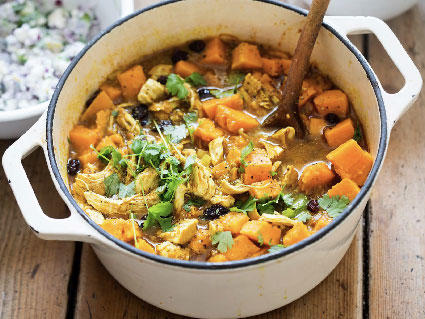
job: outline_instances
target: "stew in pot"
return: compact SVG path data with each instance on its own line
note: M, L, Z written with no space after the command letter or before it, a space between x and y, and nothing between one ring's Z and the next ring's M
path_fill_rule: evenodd
M298 105L301 119L307 132L302 139L297 138L293 127L263 128L260 121L278 105L292 58L283 52L259 44L243 42L227 34L213 38L198 40L146 57L139 63L113 73L88 100L78 122L69 133L70 149L67 169L73 196L88 216L113 236L147 252L175 259L220 262L245 259L280 250L301 241L332 222L356 196L368 175L373 163L373 157L368 153L361 126L346 94L313 67L304 81Z

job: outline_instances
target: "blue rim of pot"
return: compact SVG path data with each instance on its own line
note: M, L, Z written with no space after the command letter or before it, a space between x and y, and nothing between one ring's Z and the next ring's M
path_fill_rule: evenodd
M60 173L57 165L53 143L53 123L57 101L66 80L79 61L91 47L104 36L120 25L145 12L164 6L185 0L168 0L147 7L137 11L117 21L92 39L85 47L72 61L62 76L56 88L48 108L46 123L46 132L48 156L52 171L61 189L69 201L83 218L98 232L118 246L136 255L167 265L202 270L224 270L251 266L279 259L302 249L318 241L343 222L369 191L377 175L385 154L387 135L387 118L384 103L378 82L371 67L363 56L354 45L331 26L325 22L321 25L330 32L349 49L363 67L374 91L378 104L380 116L380 127L381 133L377 155L370 173L359 194L333 222L316 233L296 244L278 251L252 258L242 260L217 263L178 260L156 255L140 250L112 236L89 218L73 198ZM252 0L273 5L293 11L306 17L307 11L291 5L272 0Z

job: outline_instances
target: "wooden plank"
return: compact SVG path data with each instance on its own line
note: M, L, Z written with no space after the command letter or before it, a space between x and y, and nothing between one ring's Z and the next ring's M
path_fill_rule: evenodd
M0 171L0 318L64 318L67 307L67 288L74 250L74 244L69 242L55 242L38 239L29 228L23 219L10 188L6 180L3 170ZM67 216L68 212L50 180L50 176L41 150L37 150L25 160L27 172L43 207L50 212L50 216L59 217ZM0 141L0 153L1 155L11 142Z
M425 318L425 217L424 212L425 150L424 109L425 97L422 91L419 99L408 112L395 126L392 133L387 157L373 193L371 204L372 212L370 219L370 318ZM425 1L421 0L419 4L407 13L389 22L390 27L394 31L417 66L421 69L422 77L425 77L425 31L424 27L425 15ZM370 40L370 61L384 86L389 90L395 92L403 83L398 72L391 64L383 49L374 38Z
M360 296L362 279L361 267L357 267L361 262L362 257L361 250L361 241L362 233L360 229L348 252L334 271L320 284L308 294L287 306L264 315L253 317L257 319L292 318L361 318L362 301ZM94 317L105 318L109 316L113 318L136 317L142 319L149 319L154 318L158 319L185 318L159 309L139 299L126 290L112 278L97 258L89 245L85 244L83 248L77 302L75 312L75 318L89 318Z

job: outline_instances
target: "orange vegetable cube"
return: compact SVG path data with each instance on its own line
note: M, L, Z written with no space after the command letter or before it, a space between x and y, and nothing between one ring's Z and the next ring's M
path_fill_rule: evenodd
M279 59L274 59L262 58L263 67L262 65L262 67L264 72L273 77L275 77L281 75L283 72L283 68L281 63Z
M88 150L90 150L90 145L96 145L100 138L96 130L87 128L87 127L80 125L75 125L73 129L70 131L69 136L70 141L75 150L79 153L83 153Z
M204 253L212 246L210 231L206 229L199 229L195 235L191 240L189 244L189 248L193 250L195 253L200 254Z
M177 62L174 67L174 72L184 78L190 76L193 72L201 73L201 69L196 65L194 63L187 61L181 60Z
M316 108L319 113L323 116L329 113L333 113L341 117L346 117L348 110L348 97L343 91L339 90L327 90L322 93L314 98L314 103Z
M121 86L122 92L124 97L131 100L136 98L142 86L146 82L146 77L144 73L142 65L136 65L131 68L117 75L117 78Z
M282 240L284 246L287 247L291 245L295 244L311 235L311 233L308 229L306 225L301 222L297 222L290 230L289 229L283 237Z
M351 119L347 117L347 119L337 124L335 127L326 129L324 133L327 142L329 146L334 147L336 147L342 144L352 138L353 138L355 131L353 123Z
M249 222L249 217L243 213L235 212L231 212L227 214L220 217L219 221L223 226L224 231L231 231L233 235L240 233L241 229L245 223Z
M94 164L98 162L98 157L97 153L92 150L89 150L87 151L81 155L78 156L78 158L83 169L89 164Z
M245 184L251 184L256 182L260 182L264 180L271 179L272 161L267 157L267 153L262 149L254 149L246 158L245 160L247 164L245 168L244 180Z
M263 181L251 184L252 188L251 187L249 191L250 195L258 199L267 198L274 198L279 195L281 191L281 187L279 183L275 180L271 179L268 179Z
M252 220L244 224L240 232L241 234L245 235L250 239L259 243L270 246L278 244L280 240L281 236L281 230L277 226L273 226L272 224L265 221Z
M100 225L102 228L113 236L123 241L129 242L134 241L134 236L138 237L142 236L142 233L136 222L131 220L118 219L114 218L115 219L107 219Z
M217 254L213 256L208 259L208 262L223 262L228 261L228 260L225 255L221 254Z
M327 214L324 214L317 220L313 228L313 232L316 232L321 229L328 225L332 220Z
M228 260L239 260L244 259L256 253L260 250L247 236L243 235L238 235L235 239L234 237L234 242L232 248L227 250L228 251L223 254Z
M224 176L228 174L229 170L229 164L227 161L223 161L213 167L212 169L212 173L215 178L219 178Z
M299 180L299 186L302 191L309 193L319 188L327 186L335 177L335 175L329 167L323 162L318 162L320 163L313 164L306 167L303 171Z
M99 152L102 148L109 146L116 147L114 148L122 146L124 143L124 141L121 135L119 134L115 134L110 136L105 136L98 144L96 147L96 148Z
M81 120L84 121L90 120L95 114L101 110L110 109L114 108L114 104L110 97L103 91L101 91L92 102L89 106L84 112L81 117Z
M205 142L209 142L216 138L224 135L224 133L220 128L216 128L214 122L208 119L204 118L200 120L199 119L199 124L195 131L194 132L194 136L198 138L199 138Z
M105 91L107 95L111 98L112 101L116 101L117 100L122 96L122 92L121 89L111 85L107 84L102 84L100 87L101 90Z
M324 128L328 125L327 124L325 120L321 118L310 118L308 128L310 134L317 137L322 135L323 133Z
M224 105L233 109L238 110L242 110L243 108L243 101L242 97L238 94L235 94L231 96L218 99L211 99L203 102L202 104L204 112L205 112L210 119L214 119L215 118L218 105Z
M155 254L155 250L151 244L150 244L145 240L141 238L138 238L137 241L137 248L139 249L150 253Z
M290 72L289 71L291 64L292 61L289 59L281 59L280 61L282 68L284 74L286 75Z
M328 160L332 163L337 174L343 179L348 178L354 181L357 185L361 186L364 184L373 164L373 158L369 153L361 148L355 140L351 139L350 140L341 145L326 156Z
M227 130L232 133L237 133L242 127L246 131L248 131L259 126L259 122L251 116L241 111L233 109L223 105L218 105L216 113L215 120L219 126Z
M202 63L216 65L221 65L226 63L226 45L220 39L216 37L208 41L205 48L203 55Z
M261 57L257 46L255 45L244 42L242 42L233 50L232 55L232 64L231 69L259 69L263 67L263 61Z
M345 196L351 201L355 198L358 193L359 193L360 189L357 184L350 179L349 178L345 178L331 188L327 193L329 197L338 196Z

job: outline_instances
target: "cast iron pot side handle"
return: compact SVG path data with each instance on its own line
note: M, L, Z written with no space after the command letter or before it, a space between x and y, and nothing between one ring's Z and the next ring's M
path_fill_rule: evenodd
M377 37L389 56L404 78L405 83L398 93L391 94L387 92L381 87L386 108L388 125L390 130L401 116L405 113L416 100L420 92L422 85L422 81L421 74L396 36L386 23L379 19L374 17L357 17L327 16L324 21L331 25L345 36L349 34L363 34L372 33Z
M39 238L50 240L78 240L88 242L98 242L96 233L88 223L80 216L76 210L69 205L71 213L69 217L62 219L57 219L51 218L45 215L36 197L22 164L22 159L31 153L38 147L42 147L46 153L45 131L46 113L44 113L38 121L23 135L6 150L1 161L9 184L14 194L19 207L26 222ZM54 176L53 181L58 189ZM67 204L69 202L64 198ZM45 177L50 179L50 176Z

